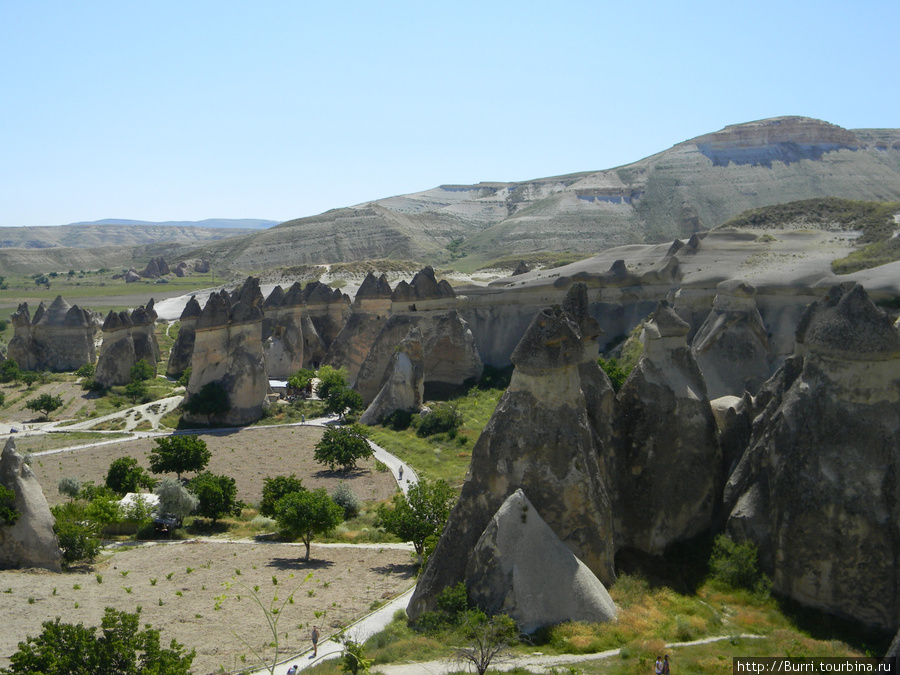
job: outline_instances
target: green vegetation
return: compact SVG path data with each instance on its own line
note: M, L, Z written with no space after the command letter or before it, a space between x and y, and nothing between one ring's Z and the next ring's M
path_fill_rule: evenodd
M765 229L781 229L801 226L843 231L858 230L862 232L858 243L865 246L846 257L832 262L832 269L837 274L845 274L882 265L900 259L900 241L892 237L898 226L893 216L900 211L900 202L879 202L857 201L834 198L815 199L796 201L747 211L725 222L721 227Z
M373 451L367 440L367 432L365 428L357 424L344 427L328 427L315 447L314 457L317 462L327 465L332 471L338 467L345 472L356 468L357 461L371 457Z
M42 412L47 420L51 412L63 407L64 403L60 395L54 396L48 393L44 393L33 399L25 403L25 408L37 412Z
M185 652L184 647L172 639L168 649L160 647L160 632L148 625L140 631L140 607L132 614L107 607L98 634L96 627L61 623L59 616L53 621L43 622L40 636L27 638L10 658L10 666L2 671L6 675L23 675L37 673L48 675L92 675L117 673L123 675L188 675L195 651Z
M306 554L304 560L308 561L310 554L310 544L314 535L326 533L336 527L342 522L344 510L330 498L325 490L321 488L316 490L289 493L277 502L275 508L277 522L284 532L293 538L300 538L306 546Z
M276 513L275 506L280 499L289 494L306 490L301 481L294 473L289 476L265 477L262 493L262 497L259 509L261 515L269 517L275 517Z
M169 477L163 477L154 489L154 493L159 497L158 513L167 514L183 519L193 512L199 504L199 499L188 491L179 480Z
M184 405L185 410L192 414L208 416L220 415L226 413L231 408L230 404L228 394L224 387L217 382L209 382L202 387L199 391L188 399Z
M391 506L384 505L378 508L378 526L397 536L403 541L409 541L413 543L416 553L420 558L424 555L426 539L433 536L440 536L448 518L456 496L454 491L443 479L432 482L422 480L409 488L407 496L400 492L394 496Z
M237 498L237 490L235 480L227 476L213 474L207 471L199 474L188 483L188 490L197 497L199 501L196 511L199 516L209 519L214 526L220 517L230 515L239 516L244 505Z
M106 486L118 495L123 496L130 492L139 492L141 488L149 488L153 487L153 481L144 469L138 465L137 460L132 457L121 457L114 460L110 465L105 482Z
M15 507L15 495L14 491L0 484L0 527L13 526L21 515Z
M181 435L154 439L157 446L149 455L149 462L151 473L176 473L179 480L184 472L201 472L208 464L212 455L203 439L195 435Z
M462 483L470 462L470 449L479 436L492 414L504 390L499 389L481 389L473 387L468 394L453 401L463 423L458 429L455 438L451 438L444 432L425 438L417 436L418 415L411 415L409 428L394 430L389 427L390 419L385 425L368 428L369 436L373 441L415 468L420 477L433 480L442 479L457 489Z
M452 439L456 437L459 428L462 424L462 418L456 406L452 404L439 404L420 419L416 432L417 436L424 438L432 436L440 433L446 433L448 437Z

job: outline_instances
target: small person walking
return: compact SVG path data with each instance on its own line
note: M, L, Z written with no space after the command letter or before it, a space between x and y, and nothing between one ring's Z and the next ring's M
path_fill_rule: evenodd
M287 674L288 675L297 675L299 669L297 664L295 664L290 668L288 669Z
M657 656L655 664L655 669L654 671L655 675L663 675L664 671L663 670L663 662L661 656Z
M317 657L317 645L319 638L319 629L314 625L311 631L311 637L314 649L313 658Z
M663 669L663 675L670 675L670 671L669 660L668 654L664 656Z
M403 479L404 468L401 464L398 471L398 480L402 481Z

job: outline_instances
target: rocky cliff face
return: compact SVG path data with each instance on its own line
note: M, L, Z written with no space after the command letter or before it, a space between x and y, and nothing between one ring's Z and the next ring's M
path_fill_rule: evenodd
M186 371L191 365L191 361L196 335L195 330L196 324L202 310L195 296L191 296L182 313L179 320L179 331L169 355L166 374L171 377L178 377Z
M772 575L774 589L806 605L893 632L900 623L899 571L894 563L900 551L897 468L900 448L900 337L888 317L871 303L861 286L851 284L833 287L826 298L811 305L797 330L798 357L790 360L763 389L750 414L755 415L749 446L725 488L725 504L730 513L728 528L734 537L751 539L759 546L763 563Z
M186 394L187 401L199 393L203 386L211 382L219 383L228 394L231 408L227 413L214 418L185 416L193 421L237 426L255 421L260 418L268 389L262 342L263 313L261 308L262 300L258 290L258 280L255 284L247 281L241 292L232 297L224 291L211 295L195 325L195 343L192 359L192 371Z
M728 395L741 395L745 389L753 393L770 376L770 361L768 336L754 299L757 290L751 285L737 280L719 283L712 310L692 341L691 350L703 374L709 397L713 399Z
M360 417L359 422L365 425L376 424L397 410L408 410L419 411L424 401L424 358L421 332L414 326L397 347L385 374L379 393Z
M539 312L512 356L516 366L510 386L472 451L472 460L460 498L452 513L442 536L421 577L407 611L413 619L435 606L436 596L443 588L465 580L465 572L475 546L493 516L508 497L521 488L552 531L602 582L609 583L614 579L611 501L598 461L598 450L581 389L579 368L584 359L584 346L576 323L560 309Z
M326 364L347 368L349 383L355 384L361 366L390 315L392 290L384 274L378 279L370 272L363 281L356 295L349 318L331 345L325 359Z
M660 554L675 541L687 539L711 528L723 480L722 457L718 442L716 426L701 373L685 341L690 326L662 301L644 330L644 354L618 394L615 424L614 482L616 498L617 546L631 548L650 554Z
M0 526L0 567L25 568L35 567L44 568L57 572L61 571L61 552L53 528L55 520L50 511L38 481L30 468L16 450L15 440L9 438L0 456L0 484L15 493L15 509L21 514L15 524L7 527Z
M97 360L94 338L98 325L94 315L88 310L69 305L60 295L46 308L41 304L32 318L26 303L22 303L11 318L14 328L14 336L8 345L7 356L17 362L21 368L28 370L70 371Z
M96 382L104 387L128 384L131 380L130 370L141 359L153 368L154 375L159 357L159 349L156 341L154 329L157 316L151 299L146 307L142 306L134 310L130 315L124 311L117 313L111 310L102 326L103 339L95 375Z

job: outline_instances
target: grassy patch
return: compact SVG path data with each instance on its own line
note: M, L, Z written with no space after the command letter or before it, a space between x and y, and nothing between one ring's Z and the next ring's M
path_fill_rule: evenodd
M473 388L468 395L452 400L463 421L454 439L445 434L438 434L425 438L419 438L412 427L402 431L394 431L382 426L371 427L369 431L373 441L415 468L421 477L431 480L443 479L453 486L460 487L467 472L471 457L471 450L494 411L504 390L500 389L481 390Z
M33 453L101 441L113 440L119 438L127 438L131 435L127 433L103 434L88 432L74 431L72 432L46 434L16 438L16 445L19 452L27 451Z

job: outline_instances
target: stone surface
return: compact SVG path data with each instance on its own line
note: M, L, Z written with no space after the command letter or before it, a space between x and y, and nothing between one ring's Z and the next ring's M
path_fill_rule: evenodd
M602 623L615 620L617 610L606 589L596 576L560 540L538 513L521 489L517 489L501 506L480 537L470 558L466 573L466 584L470 601L490 615L504 613L514 619L524 633L532 633L541 628L571 621Z
M706 531L712 526L715 508L724 478L716 425L700 371L685 340L689 327L664 300L645 326L643 355L617 395L615 431L616 447L613 461L615 476L617 546L655 555L663 553L667 546Z
M467 324L455 310L447 311L428 311L393 314L384 324L360 368L356 380L356 387L367 406L374 399L380 389L384 374L391 360L394 349L413 327L417 327L422 334L426 388L458 388L469 379L480 377L483 367L472 333Z
M465 572L476 543L503 502L520 487L528 495L537 512L561 540L604 584L614 581L611 499L598 462L598 451L581 390L579 371L585 351L575 322L558 308L539 311L513 355L515 367L510 385L472 451L472 460L463 488L433 555L429 558L407 611L413 619L433 608L440 590L465 580Z
M900 442L900 339L888 316L874 306L859 286L843 285L832 288L827 297L810 306L797 333L798 353L770 380L748 414L753 419L750 443L728 480L723 501L730 515L726 526L733 537L752 540L759 547L761 564L772 577L774 590L806 605L893 633L900 625L900 602L897 566L893 563L899 554L900 490L897 477Z
M422 337L418 327L413 327L404 339L399 344L385 373L384 381L378 394L361 416L359 422L365 425L376 424L397 410L419 410L424 401L424 363Z
M190 367L196 334L195 329L197 321L201 312L201 307L193 294L181 314L179 321L179 331L170 352L167 364L166 374L171 377L178 377Z
M15 442L11 437L6 443L0 456L0 484L15 493L15 508L20 514L15 524L7 527L0 526L0 567L23 568L38 567L60 572L62 560L57 538L53 530L55 520L50 511L38 481L31 469L16 450Z
M771 375L768 335L754 300L756 289L748 283L737 281L729 281L719 284L712 311L692 340L691 350L703 374L709 397L713 399L728 395L741 396L746 389L752 393Z
M126 311L118 312L110 311L102 327L103 338L94 379L102 387L108 387L128 384L131 380L131 368L139 361L144 360L152 369L155 377L159 356L159 350L154 331L157 315L153 307L153 298L145 305L134 310L130 315Z
M70 371L97 360L94 337L98 327L98 322L92 312L67 303L60 295L46 309L42 302L32 318L29 313L27 303L22 303L11 318L14 329L14 335L7 348L7 356L26 370Z

